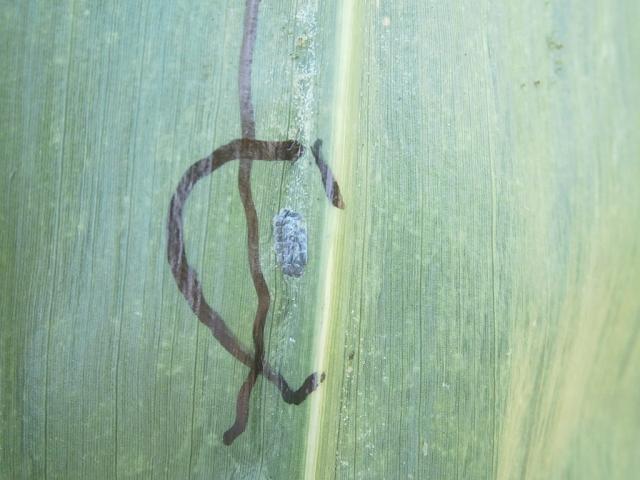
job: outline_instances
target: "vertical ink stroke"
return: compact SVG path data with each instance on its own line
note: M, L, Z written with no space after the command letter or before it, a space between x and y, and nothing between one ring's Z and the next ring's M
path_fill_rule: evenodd
M245 429L248 419L249 402L252 389L263 368L264 358L264 329L267 315L270 305L270 294L260 266L259 245L259 230L257 214L252 196L251 181L252 160L241 157L238 174L238 187L246 218L247 230L248 257L250 272L258 300L252 331L254 347L254 363L238 394L236 404L236 418L234 424L224 433L223 442L229 446ZM238 81L242 137L251 139L255 138L255 122L251 89L253 54L256 40L259 0L246 0L242 43L239 62Z

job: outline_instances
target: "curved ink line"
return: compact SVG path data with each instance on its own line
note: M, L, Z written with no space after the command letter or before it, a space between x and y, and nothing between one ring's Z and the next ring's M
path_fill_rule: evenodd
M339 186L330 168L323 158L321 151L322 143L323 143L321 139L317 139L311 149L313 155L317 166L320 172L325 193L330 202L336 207L340 209L344 209L345 205L341 195Z
M255 140L255 122L251 94L251 70L256 37L259 0L246 0L243 38L240 57L238 79L242 138L216 149L211 155L196 162L184 173L169 204L167 259L179 289L200 321L208 327L222 346L238 360L251 369L238 393L236 404L236 417L233 425L224 433L223 441L228 446L245 430L248 420L250 395L260 373L277 386L285 402L298 405L324 381L324 373L309 375L298 390L293 392L281 374L273 370L264 357L264 330L271 299L268 287L260 266L258 220L251 189L251 173L253 160L277 160L294 161L303 154L303 145L291 140L271 142ZM258 300L252 331L254 354L241 344L219 314L209 306L205 298L195 270L188 263L185 251L183 229L183 208L188 196L197 182L227 162L239 158L238 187L247 223L247 241L249 268ZM312 149L328 198L337 208L345 208L338 185L320 153L322 141L318 139Z
M226 350L238 360L251 369L239 392L236 405L236 420L223 436L224 443L229 446L247 427L250 392L260 373L277 387L286 403L298 405L304 401L308 395L314 391L325 378L324 374L311 373L297 390L292 390L282 375L274 370L264 358L264 350L263 343L255 350L261 354L252 355L250 351L242 345L217 312L206 301L196 270L188 262L185 247L183 227L184 206L196 183L229 161L242 158L249 162L256 160L271 161L295 161L303 154L304 148L301 144L293 140L281 141L266 141L247 139L238 139L218 148L208 156L192 164L182 176L170 201L168 223L167 259L178 288L199 320L210 329L213 335ZM258 309L254 323L254 343L261 340L270 299L268 288L261 272L257 247L258 243L257 215L249 225L250 266L255 285L257 275L262 278L262 287L259 292L259 301L266 299L266 308ZM249 193L251 203L249 187L242 185L241 194ZM255 251L251 250L251 244L255 244Z
M243 364L255 371L256 358L239 341L218 313L206 301L195 269L189 265L186 254L183 229L183 212L186 201L196 183L229 161L240 158L251 160L279 161L294 161L302 155L304 149L298 142L290 140L273 142L247 139L237 139L217 149L210 155L192 164L182 177L170 202L168 218L168 230L167 259L178 288L199 320L210 329L213 335L227 351ZM315 373L309 375L298 390L292 390L282 375L274 370L267 362L263 360L261 369L255 375L262 374L280 390L283 399L286 403L299 405L323 381L324 375L319 376ZM234 425L232 433L224 437L225 444L229 444L241 433ZM248 417L248 403L238 403L236 411ZM241 392L247 388L243 385Z

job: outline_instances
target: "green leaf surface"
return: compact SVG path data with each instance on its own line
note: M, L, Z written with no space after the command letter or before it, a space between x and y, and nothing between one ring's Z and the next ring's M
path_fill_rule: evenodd
M268 359L296 388L312 370L326 372L326 381L300 407L284 404L275 386L260 379L252 396L248 429L228 448L221 436L234 420L236 394L247 373L198 322L177 288L166 260L166 224L169 199L188 165L240 135L237 75L244 14L243 1L0 1L0 146L2 154L0 234L0 479L108 479L121 478L516 479L632 479L640 469L640 29L640 3L630 0L483 2L261 0L253 73L253 95L258 139L298 139L307 146L322 137L325 155L340 184L347 209L339 211L328 204L310 151L294 164L255 162L253 192L260 221L261 264L273 297L265 335ZM244 215L237 188L237 162L231 162L197 185L186 206L187 250L209 301L245 344L249 345L257 301L248 269ZM302 279L284 278L275 261L271 218L283 207L295 209L307 220L310 262Z

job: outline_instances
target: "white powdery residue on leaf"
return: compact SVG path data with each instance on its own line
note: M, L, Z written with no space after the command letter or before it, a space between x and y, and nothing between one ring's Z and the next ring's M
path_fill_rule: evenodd
M299 5L299 9L296 15L296 29L294 43L294 50L293 107L295 112L294 135L303 145L309 145L313 143L316 129L315 122L317 62L316 57L317 19L316 20L318 6L316 0L308 0ZM292 172L294 178L288 184L286 200L289 205L294 205L298 211L306 211L309 202L305 179L308 162L297 161Z
M306 146L311 145L316 137L316 108L317 102L316 81L318 69L316 57L318 26L318 0L303 0L298 2L295 20L295 30L292 45L293 74L292 83L292 119L289 138L294 138ZM301 308L296 300L304 283L288 280L302 275L307 259L307 233L305 225L304 235L298 235L297 240L288 244L292 248L283 249L281 260L276 258L277 263L285 274L285 292L286 304L285 313L278 325L278 329L289 335L296 330ZM308 212L310 204L309 182L310 168L315 168L312 162L307 161L311 149L306 148L305 156L287 168L287 178L283 203L298 212ZM290 260L298 254L294 249L299 247L299 252L303 251L302 240L304 240L304 260L301 266ZM295 349L295 344L285 341L286 345L277 345L285 351ZM276 232L277 228L274 223L274 238L277 246ZM285 249L288 253L290 259L285 259ZM281 248L285 246L284 242L280 244Z

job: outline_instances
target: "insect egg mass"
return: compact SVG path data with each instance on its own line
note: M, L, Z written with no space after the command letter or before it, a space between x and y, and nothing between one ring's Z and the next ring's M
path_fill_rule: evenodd
M307 262L307 236L306 227L300 214L286 208L283 208L273 219L273 223L275 242L274 248L276 255L276 260L285 275L296 277L302 276Z

